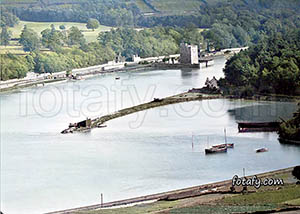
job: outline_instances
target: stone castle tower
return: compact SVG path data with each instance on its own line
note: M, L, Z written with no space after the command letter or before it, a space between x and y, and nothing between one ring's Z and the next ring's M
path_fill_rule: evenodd
M180 63L185 64L199 64L198 50L198 46L196 45L189 45L185 43L181 43L180 48Z

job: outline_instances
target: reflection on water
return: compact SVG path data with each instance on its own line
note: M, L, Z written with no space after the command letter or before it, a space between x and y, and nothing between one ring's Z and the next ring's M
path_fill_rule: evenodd
M210 100L170 105L130 115L110 121L107 128L93 130L89 133L69 135L61 135L60 131L67 127L69 122L75 122L88 116L97 116L122 108L153 100L153 97L165 97L195 87L203 86L207 77L223 77L222 69L226 60L220 59L215 61L215 66L200 70L184 71L180 70L129 72L119 73L120 81L115 80L115 74L108 74L74 84L61 84L42 88L30 89L17 93L0 95L1 107L1 210L7 214L38 213L87 205L100 202L100 194L103 193L105 202L202 184L231 178L236 174L240 175L245 167L247 175L297 165L300 161L300 147L279 145L276 133L249 133L239 134L235 117L249 119L256 115L257 104L259 108L293 110L286 108L286 103L277 103L218 100ZM224 142L224 126L227 130L228 141L235 143L235 148L226 154L206 156L203 151L208 146ZM257 155L255 149L263 146L269 147L270 152ZM194 147L192 150L192 135L194 135Z
M297 109L297 104L295 103L291 103L287 102L283 103L276 103L261 102L261 104L253 106L254 105L241 107L239 108L231 109L228 111L230 116L234 117L236 121L262 122L281 121L281 119L287 120L293 116L293 111L294 113Z

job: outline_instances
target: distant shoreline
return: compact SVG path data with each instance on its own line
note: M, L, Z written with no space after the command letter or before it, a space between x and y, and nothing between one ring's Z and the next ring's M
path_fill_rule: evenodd
M138 62L134 63L130 62L125 62L114 65L107 67L113 67L109 69L103 70L100 69L105 67L105 64L97 65L83 68L75 69L71 71L79 70L83 70L83 74L79 72L78 76L85 77L93 77L101 74L118 72L131 71L135 71L147 69L152 70L163 69L161 70L167 69L171 69L194 68L199 68L199 65L174 64L162 63L155 63L155 61L161 61L165 58L179 57L179 54L172 54L174 55L143 58L140 58L140 62L149 62L145 64L139 64ZM13 79L6 81L0 81L0 93L13 92L25 88L35 87L37 86L46 85L49 83L67 81L71 78L65 77L59 77L55 79ZM212 57L217 58L222 56L226 56L225 51L230 51L231 49L233 54L247 48L247 47L243 48L235 48L222 50L209 55ZM7 85L9 84L14 84L10 87L1 87L1 85ZM120 65L123 65L123 67L119 68ZM57 73L53 73L53 75L57 75ZM15 81L15 84L11 83L11 82Z

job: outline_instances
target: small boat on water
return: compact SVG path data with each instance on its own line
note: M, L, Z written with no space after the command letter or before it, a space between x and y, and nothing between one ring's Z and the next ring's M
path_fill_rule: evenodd
M221 144L217 145L211 147L213 148L225 148L223 147L230 148L234 148L234 143L227 143L226 129L224 129L224 135L225 143L223 144Z
M117 77L114 79L119 80L120 80L120 77Z
M226 153L228 148L234 148L234 144L233 143L229 144L227 142L226 133L226 129L224 129L224 136L225 142L226 143L217 145L210 147L212 148L205 149L205 154L223 153Z
M256 153L268 152L268 149L263 147L263 148L256 149Z
M234 144L233 143L227 144L229 143L225 144L221 144L213 146L211 147L214 148L224 148L225 147L230 148L234 148Z
M227 152L227 148L226 147L220 148L215 148L211 147L213 148L205 149L205 154L209 154L220 153L226 153Z

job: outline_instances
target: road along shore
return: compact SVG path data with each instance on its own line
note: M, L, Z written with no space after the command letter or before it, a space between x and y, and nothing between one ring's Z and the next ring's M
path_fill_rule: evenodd
M147 202L163 200L176 200L210 194L230 194L234 193L230 189L232 185L232 180L226 180L224 181L207 184L192 187L188 188L180 189L172 191L144 196L123 200L88 206L51 212L45 214L68 214L76 212L84 211L88 211L95 210L103 208L109 208L126 205L133 205L137 203L143 202ZM287 168L269 172L258 174L256 176L261 179L266 177L270 178L279 174L287 173L291 173L294 167L289 167L291 168ZM250 178L255 175L247 176L245 178ZM240 192L235 192L236 194Z

